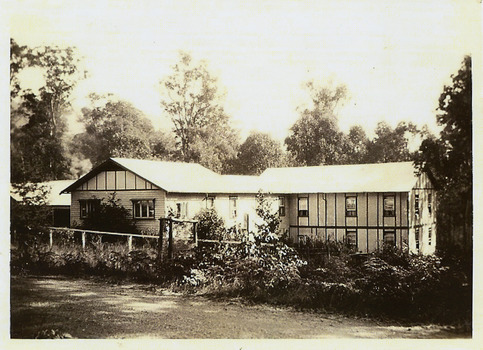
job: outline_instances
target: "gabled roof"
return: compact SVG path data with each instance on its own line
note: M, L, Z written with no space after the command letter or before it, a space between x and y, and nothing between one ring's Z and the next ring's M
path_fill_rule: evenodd
M416 183L417 177L412 162L399 162L395 163L362 164L350 165L315 166L307 167L277 168L270 168L264 171L260 176L265 190L274 193L340 193L363 192L406 192L411 190Z
M406 192L411 190L416 183L417 177L415 170L411 162L346 165L281 168L270 168L264 171L260 176L220 175L198 164L189 163L117 158L111 158L66 188L61 192L69 192L75 190L83 183L102 171L108 169L122 169L130 171L168 192L183 193L222 193L227 194L256 193L260 190L272 193L333 193L370 192Z
M55 181L51 181L36 183L41 186L46 186L49 191L46 200L46 204L53 206L71 206L71 198L70 194L66 193L61 194L61 191L74 182L74 180L57 180ZM22 201L21 197L11 184L10 189L10 195L14 200L18 201ZM35 193L27 194L29 196L35 195Z
M107 165L116 165L137 175L168 192L183 193L255 193L259 190L258 177L252 176L242 176L220 175L196 163L172 162L165 161L130 159L124 158L111 158L92 170L63 191L68 192L72 191L79 187L83 182L87 181L101 171L105 170Z

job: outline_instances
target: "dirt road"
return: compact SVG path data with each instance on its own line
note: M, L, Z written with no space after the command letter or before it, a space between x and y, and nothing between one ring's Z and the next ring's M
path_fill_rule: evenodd
M421 326L405 327L388 324L382 324L372 320L351 318L334 315L296 311L289 308L280 308L263 305L248 305L236 300L227 302L213 301L200 296L186 296L170 293L141 284L125 284L119 285L92 279L72 279L60 277L21 277L14 276L11 280L11 338L33 338L40 332L54 329L63 334L68 334L75 338L168 338L175 339L198 338L400 338L451 338L465 336L453 333L450 329L437 326Z

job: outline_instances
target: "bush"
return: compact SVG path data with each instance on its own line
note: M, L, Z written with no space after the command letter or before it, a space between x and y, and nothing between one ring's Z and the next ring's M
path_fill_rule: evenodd
M226 229L223 219L217 214L216 210L212 209L204 209L197 214L194 219L198 221L198 238L203 239L221 240L224 238Z

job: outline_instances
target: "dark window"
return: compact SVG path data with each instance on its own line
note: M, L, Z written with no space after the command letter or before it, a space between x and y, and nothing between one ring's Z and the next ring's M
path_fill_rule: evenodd
M355 196L347 196L346 199L346 216L351 217L356 217L357 215L357 197Z
M94 217L96 212L97 212L99 207L100 201L99 199L89 199L87 200L80 200L80 218L83 219L90 218Z
M279 216L285 216L285 197L279 197Z
M206 208L208 209L212 209L214 208L214 204L215 198L214 196L209 196L207 197L206 198Z
M133 216L135 219L150 218L154 218L155 216L155 212L154 199L150 199L152 200L132 200L133 206Z
M357 249L357 231L352 229L348 229L346 232L346 241L347 245L351 248Z
M302 198L298 198L298 216L301 217L307 217L309 216L308 207L308 198L306 197L300 197Z
M418 216L419 216L420 212L419 211L419 194L415 194L415 215Z
M394 217L395 215L395 196L393 195L386 195L385 197L384 195L383 206L383 216L386 217Z
M428 245L431 245L432 235L432 229L430 226L428 229Z
M188 215L188 202L180 202L176 203L176 218L186 218Z
M432 193L428 193L428 211L431 216L432 210Z
M396 244L396 240L395 231L393 230L389 230L385 229L383 233L383 240L385 245L395 246Z
M415 241L416 249L419 253L420 243L420 230L419 228L415 228Z
M229 197L229 204L230 218L236 218L237 216L237 203L238 197Z

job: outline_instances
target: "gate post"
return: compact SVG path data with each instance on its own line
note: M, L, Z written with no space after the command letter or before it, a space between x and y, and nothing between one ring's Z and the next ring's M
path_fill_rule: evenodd
M197 224L199 223L195 222L193 224L193 231L194 243L196 247L198 245L197 228Z
M49 247L52 248L53 244L53 230L51 229L49 229Z
M172 219L168 219L169 221L169 227L168 246L168 259L172 259L173 255L173 221Z
M83 231L82 234L82 246L83 250L85 249L86 241L86 232Z
M166 222L164 218L160 218L160 227L158 243L158 260L160 261L162 260L163 242L164 233L166 228Z
M128 236L128 250L131 251L132 249L132 242L133 236Z

